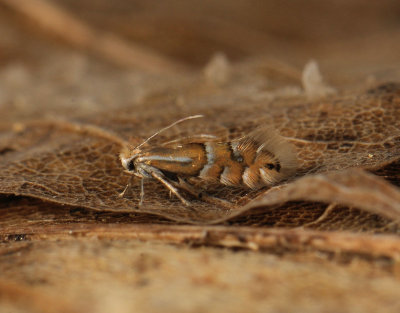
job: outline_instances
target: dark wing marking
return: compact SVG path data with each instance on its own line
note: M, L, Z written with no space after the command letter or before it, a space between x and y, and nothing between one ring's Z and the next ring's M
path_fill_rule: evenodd
M246 158L252 158L252 163L258 164L259 170L261 177L267 185L272 185L293 175L297 168L297 159L293 147L285 138L281 136L270 126L263 126L256 129L247 135L238 139L233 141L234 144L237 143L237 150ZM263 160L267 161L263 163L259 163Z

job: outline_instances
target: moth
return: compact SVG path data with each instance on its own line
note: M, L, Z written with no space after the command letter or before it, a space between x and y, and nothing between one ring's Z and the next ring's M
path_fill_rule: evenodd
M125 189L119 196L125 196L130 189L133 176L139 177L141 189L139 206L143 205L144 193L144 179L155 179L161 183L184 204L189 206L190 202L181 195L180 190L184 190L195 197L211 203L224 203L227 202L210 196L189 181L194 178L206 182L213 182L225 186L234 186L249 189L257 189L267 186L271 186L289 177L296 171L296 160L291 144L269 127L259 127L243 137L229 141L221 141L212 136L206 135L195 136L179 140L171 141L161 145L144 147L153 137L177 124L187 120L202 117L202 115L195 115L181 119L158 131L134 148L125 147L120 154L120 160L126 172L133 174Z

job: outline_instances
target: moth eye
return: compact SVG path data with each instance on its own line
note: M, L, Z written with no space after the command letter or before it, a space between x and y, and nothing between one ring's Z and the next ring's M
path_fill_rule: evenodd
M135 166L133 160L132 160L128 162L127 167L127 168L129 171L133 171L135 168Z

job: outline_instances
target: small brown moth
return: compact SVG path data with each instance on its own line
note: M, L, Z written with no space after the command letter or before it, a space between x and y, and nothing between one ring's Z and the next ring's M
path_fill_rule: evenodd
M178 189L183 189L198 198L214 203L224 201L208 196L200 190L196 189L188 180L195 178L205 181L212 181L224 185L241 187L251 189L256 189L267 186L271 186L288 177L296 171L296 159L290 144L269 127L260 127L249 134L235 140L222 142L210 135L202 135L180 141L172 141L155 147L142 148L147 142L165 130L177 124L187 120L202 117L202 115L196 115L181 119L155 133L133 149L125 148L120 154L121 163L127 172L141 178L141 190L139 207L143 203L144 193L143 183L144 179L156 179L162 183L186 205L191 204L179 193ZM124 196L131 186L131 179L121 195Z

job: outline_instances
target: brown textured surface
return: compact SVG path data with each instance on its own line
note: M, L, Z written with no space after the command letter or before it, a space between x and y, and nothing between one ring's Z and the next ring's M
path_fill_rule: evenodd
M196 223L212 223L226 219L243 211L242 205L256 196L255 192L243 197L246 192L218 186L214 193L221 198L236 202L236 207L230 210L211 206L201 201L194 201L190 211L174 197L169 198L167 189L156 181L147 182L144 190L149 190L146 195L144 208L138 209L139 185L134 186L132 196L122 199L117 196L124 188L129 176L122 171L118 156L121 146L98 133L86 131L84 127L68 129L68 122L62 121L50 123L39 121L33 124L20 124L3 133L0 191L5 194L38 197L47 201L95 209L155 214L178 221ZM205 101L199 94L187 100L187 114L202 113L207 114L207 121L197 123L190 121L186 123L187 132L198 133L197 129L201 127L207 134L216 125L229 137L243 135L258 125L272 124L295 144L299 162L298 177L303 176L307 173L321 173L355 167L367 169L381 170L387 166L393 166L392 176L396 174L400 147L400 84L386 84L359 94L334 97L305 104L303 99L296 99L297 104L276 100L272 103L249 100L245 105L228 103L211 104L205 109L199 105ZM334 180L345 180L346 189L338 189L329 178L321 186L322 176L310 176L302 184L302 180L289 183L289 188L295 189L299 195L293 199L289 196L282 196L279 202L306 198L319 188L332 189L324 196L321 189L314 201L351 205L393 218L399 219L399 191L372 175L365 181L362 172L334 172ZM138 105L137 112L122 114L116 107L111 119L102 117L103 113L96 114L95 119L87 117L84 123L100 127L115 123L123 132L115 128L114 132L122 137L147 131L148 136L159 126L153 126L151 130L148 122L155 112L141 109L150 104ZM372 202L363 200L375 187L382 186ZM353 186L359 188L346 196L352 198L346 201L340 194L348 193L348 188ZM177 120L178 115L164 112L163 119ZM279 186L268 190L266 194L283 192ZM162 106L162 100L151 106ZM251 201L245 208L253 207ZM316 182L313 190L311 180ZM135 137L132 142L140 140ZM363 188L363 184L370 185Z
M112 311L126 312L126 309L150 312L202 311L219 312L224 309L233 312L253 311L261 308L270 311L291 311L295 301L297 310L335 312L343 308L343 303L348 307L357 307L365 312L384 310L395 311L399 309L398 296L398 266L385 259L365 261L361 259L342 265L329 261L329 257L319 256L316 260L311 253L299 257L281 257L256 252L234 253L226 250L177 248L154 243L144 245L134 240L109 243L89 240L53 242L17 243L11 248L3 248L1 269L6 271L0 283L1 294L14 300L22 309L42 312L51 305L53 310L47 310L51 312L63 309L67 312L84 312L88 310L103 312ZM12 267L9 262L13 262L20 270L10 276ZM318 303L315 299L314 286L318 286ZM61 261L64 265L63 270L57 269ZM15 255L20 255L19 261L15 262ZM67 298L70 302L65 304Z
M269 312L399 312L400 180L400 74L398 67L400 8L397 2L388 0L373 5L355 0L346 3L310 1L289 4L279 1L222 1L218 7L210 1L203 2L193 11L191 2L170 2L167 7L158 1L90 1L84 2L65 0L52 1L82 25L99 38L97 45L74 45L74 34L38 27L7 0L0 1L0 311L9 312ZM132 195L122 200L118 197L129 177L122 169L117 155L125 142L137 143L171 122L190 114L205 114L205 119L188 121L160 135L152 143L203 133L216 135L226 139L238 137L261 125L271 125L292 142L297 152L299 168L295 176L275 187L255 192L219 186L208 186L208 193L234 203L232 209L223 208L192 199L193 206L188 210L158 182L145 182L145 207L138 209L139 187L135 184ZM138 62L126 62L128 54L104 53L102 46L109 30L127 47L147 47L169 64L157 74L130 67ZM312 57L319 61L324 77L337 92L313 100L302 88L302 67ZM204 69L204 65L216 50L224 51L234 63L216 58ZM192 72L169 71L172 64L182 64ZM140 69L155 68L143 58Z

